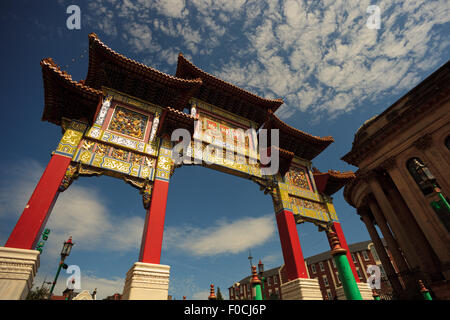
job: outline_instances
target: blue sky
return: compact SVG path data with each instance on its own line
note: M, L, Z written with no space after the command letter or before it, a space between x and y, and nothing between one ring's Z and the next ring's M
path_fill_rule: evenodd
M218 0L114 1L4 1L0 2L0 19L2 40L1 63L2 114L0 128L3 138L0 189L0 246L5 243L61 136L60 127L40 121L44 103L42 77L39 62L42 58L51 57L77 80L85 78L88 64L88 34L95 31L102 41L119 53L170 74L175 74L177 54L181 52L202 69L263 97L284 99L285 103L277 114L289 124L317 136L332 135L336 141L312 162L321 170L356 170L339 159L351 148L354 134L364 121L381 112L449 59L449 1L371 1L325 1L308 5L305 1ZM252 182L205 168L191 166L177 169L171 180L165 226L165 234L161 263L171 265L170 293L176 298L207 299L210 282L227 294L228 286L249 274L248 252L250 248L255 261L262 259L267 269L282 264L283 260L270 197L263 194ZM46 276L48 282L55 274L62 242L71 234L76 244L66 263L80 266L82 289L91 290L97 286L100 298L122 291L126 272L137 261L145 212L138 191L121 181L107 177L79 179L60 196L47 225L52 231L41 258L41 264L35 284L40 285ZM352 207L344 202L341 189L333 198L348 243L370 239L368 233ZM301 224L298 229L304 255L310 256L328 249L327 237L311 224ZM71 4L78 4L81 10L81 30L68 30L66 8ZM366 28L368 5L379 5L381 13L381 29ZM61 293L68 275L62 274L55 293Z

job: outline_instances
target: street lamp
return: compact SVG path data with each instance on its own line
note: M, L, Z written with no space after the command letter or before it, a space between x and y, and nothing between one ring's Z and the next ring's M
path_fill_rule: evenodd
M51 297L58 278L61 268L67 269L68 267L64 262L65 258L70 254L72 247L74 244L72 241L72 237L70 236L68 240L64 242L63 247L61 253L61 258L57 272L50 291L48 299L50 300Z
M262 297L264 301L266 299L265 296L264 284L266 280L267 279L263 276L264 270L264 264L259 259L258 267L258 271L259 277L262 283Z

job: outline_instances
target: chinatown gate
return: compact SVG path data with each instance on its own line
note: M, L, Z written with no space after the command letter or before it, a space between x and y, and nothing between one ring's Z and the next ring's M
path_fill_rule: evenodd
M264 193L272 196L275 214L288 281L281 286L284 299L322 299L318 279L309 279L298 236L296 224L307 222L313 223L326 234L343 284L338 299L372 299L372 292L368 284L360 282L330 196L355 177L352 172L343 173L332 170L322 173L312 167L311 161L333 141L333 137L317 137L293 128L279 119L274 113L284 102L279 99L273 100L262 98L206 73L179 54L176 76L171 76L120 55L103 44L95 34L89 34L89 65L86 80L75 81L49 58L41 60L45 97L42 120L51 122L61 127L63 135L23 212L4 246L0 248L0 299L24 299L31 288L39 263L39 251L35 250L37 242L60 192L64 192L78 176L107 175L122 179L140 191L146 213L139 258L127 273L123 293L123 299L168 299L169 266L160 264L166 204L170 180L175 168L184 164L174 162L172 134L175 129L185 129L195 138L184 151L195 163L209 146L225 141L234 147L225 151L208 153L208 161L198 162L204 166L254 181ZM278 154L279 164L277 173L266 175L258 136L255 129L278 129L279 145L270 145L264 149L266 155ZM223 160L230 155L238 161Z

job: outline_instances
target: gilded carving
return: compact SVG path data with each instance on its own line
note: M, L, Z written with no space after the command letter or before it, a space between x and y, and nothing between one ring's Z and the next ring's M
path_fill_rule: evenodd
M144 115L121 107L117 106L113 117L109 125L109 130L115 131L135 138L142 139L144 138L145 130L147 125L148 117Z
M132 164L121 161L105 157L103 160L103 164L102 167L110 169L124 173L129 173L131 165Z
M286 179L289 184L305 189L310 190L309 183L308 184L307 174L304 169L300 168L292 167L286 174Z

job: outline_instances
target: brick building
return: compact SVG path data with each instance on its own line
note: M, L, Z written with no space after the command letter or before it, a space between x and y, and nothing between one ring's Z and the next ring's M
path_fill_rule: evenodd
M304 259L307 266L308 274L309 278L318 278L319 283L322 294L323 300L331 300L335 299L337 295L336 291L338 287L342 286L336 266L329 251L327 251ZM371 241L364 241L348 245L349 249L359 277L361 282L366 282L370 275L367 274L367 269L369 265L376 265L380 267L381 279L381 289L379 293L382 299L392 299L392 288L390 284L375 248ZM280 286L287 281L287 276L283 265L263 272L266 279L264 286L264 297L267 299L283 299ZM229 296L230 300L248 300L252 299L252 293L249 275L229 287ZM383 238L382 241L394 267L398 271Z
M329 251L304 259L308 268L308 273L310 278L318 278L319 283L322 294L324 300L331 300L336 298L336 291L338 287L342 286L335 263ZM366 282L370 276L367 272L368 265L376 265L380 267L381 277L381 296L385 299L391 299L392 295L392 289L377 253L371 241L365 241L349 245L349 249L358 275L361 282Z
M265 279L264 284L263 297L268 300L271 299L282 299L280 284L288 280L283 266L264 271L264 275ZM250 275L246 277L235 283L230 287L228 288L230 300L252 300L252 291L250 281L251 277Z

